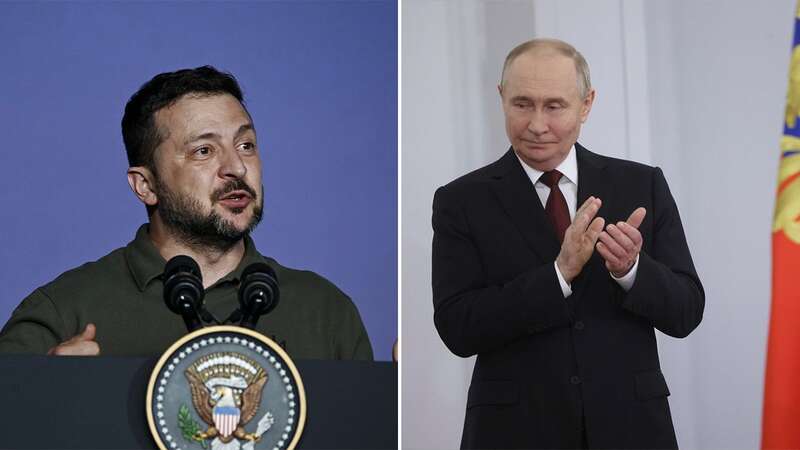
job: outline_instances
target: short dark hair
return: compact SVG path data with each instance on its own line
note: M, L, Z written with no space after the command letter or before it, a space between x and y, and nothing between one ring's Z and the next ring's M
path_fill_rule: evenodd
M146 167L155 173L154 153L165 137L155 124L154 116L157 111L173 104L187 94L213 95L220 94L230 94L243 104L244 102L241 89L233 74L222 72L211 66L207 65L191 69L186 69L158 74L143 85L127 102L122 120L122 133L130 167L141 166Z

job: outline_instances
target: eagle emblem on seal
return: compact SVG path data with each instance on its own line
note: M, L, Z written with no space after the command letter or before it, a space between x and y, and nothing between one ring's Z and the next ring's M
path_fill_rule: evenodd
M234 326L214 326L200 329L182 337L166 350L152 370L146 397L148 426L157 447L162 450L252 450L259 448L274 450L294 450L299 442L306 420L305 390L300 375L291 359L278 344L257 332Z
M217 438L223 445L235 439L251 442L257 442L265 430L255 433L247 433L244 428L256 415L261 403L262 392L268 380L268 376L264 369L250 357L234 352L215 352L200 358L193 363L184 372L189 384L193 406L198 415L209 427L204 431L199 430L194 433L193 440L200 441Z

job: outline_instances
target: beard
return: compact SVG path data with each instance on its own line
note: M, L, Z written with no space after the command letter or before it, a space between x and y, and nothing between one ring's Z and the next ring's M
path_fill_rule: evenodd
M189 196L176 193L169 188L163 183L158 182L155 190L158 197L157 209L162 220L178 241L190 247L226 251L230 249L246 235L254 230L262 218L263 204L263 197L257 197L255 191L242 180L238 179L229 182L213 192L211 196L212 204L234 190L242 190L249 193L257 204L253 207L253 215L245 229L238 229L233 222L225 219L212 209L210 212L204 212L202 203L197 199ZM235 215L242 214L246 208L236 208L228 210Z

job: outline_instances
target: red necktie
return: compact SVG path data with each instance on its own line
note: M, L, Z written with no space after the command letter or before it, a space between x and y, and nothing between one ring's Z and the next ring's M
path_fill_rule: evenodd
M565 198L559 188L558 183L562 175L559 171L553 170L544 173L539 180L551 189L545 207L545 212L554 228L559 239L559 243L563 243L565 232L571 222L569 212Z

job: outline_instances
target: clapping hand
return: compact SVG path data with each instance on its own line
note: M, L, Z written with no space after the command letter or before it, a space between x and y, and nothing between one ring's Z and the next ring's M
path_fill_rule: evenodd
M605 222L603 218L595 217L602 203L600 199L590 196L576 212L575 219L565 232L565 236L556 263L561 274L569 284L580 272L593 253L595 245L602 230Z
M596 246L599 254L604 258L606 267L613 276L620 278L627 274L633 266L642 246L642 236L638 229L647 213L645 208L639 206L626 221L608 225L605 230L599 236L599 241Z

